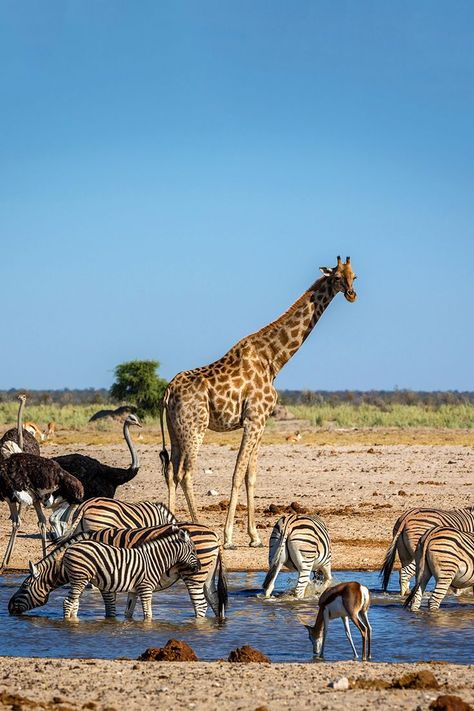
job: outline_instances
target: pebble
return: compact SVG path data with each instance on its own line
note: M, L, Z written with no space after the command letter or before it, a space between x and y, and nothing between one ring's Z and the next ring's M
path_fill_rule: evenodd
M349 688L349 681L347 677L342 677L340 678L329 682L328 686L336 690L348 690Z

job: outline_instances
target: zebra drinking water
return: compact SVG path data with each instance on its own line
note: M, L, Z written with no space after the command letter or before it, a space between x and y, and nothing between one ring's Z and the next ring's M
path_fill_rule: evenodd
M299 575L295 591L295 597L303 598L312 571L321 571L324 577L323 590L329 585L331 578L331 550L329 534L323 521L317 515L307 516L295 514L289 514L281 517L274 526L269 543L269 571L266 576L263 585L264 594L267 598L271 596L277 576L284 565L290 569L298 571Z
M122 548L132 548L165 535L169 530L169 525L158 527L123 529L107 528L99 531L83 532L77 534L59 546L36 565L30 564L30 574L9 601L9 614L20 614L47 603L51 591L63 585L67 582L61 563L63 554L67 547L80 540L93 540ZM195 545L201 569L196 572L190 572L186 567L179 564L164 572L160 578L157 589L161 591L169 587L182 578L188 590L194 609L196 617L204 617L209 603L215 614L220 620L224 619L227 602L227 587L223 567L218 536L206 526L195 524L178 524L179 528L186 529ZM127 603L127 616L132 617L136 596ZM106 614L112 616L110 598L106 603Z
M152 608L151 603L153 591L159 588L159 581L164 572L179 563L193 572L199 571L199 563L195 547L187 531L172 524L169 534L134 549L118 548L92 540L84 540L74 543L65 550L62 563L65 575L70 584L70 591L64 602L64 618L77 617L80 597L87 584L91 582L103 593L127 592L136 594L141 599L144 620L152 620Z

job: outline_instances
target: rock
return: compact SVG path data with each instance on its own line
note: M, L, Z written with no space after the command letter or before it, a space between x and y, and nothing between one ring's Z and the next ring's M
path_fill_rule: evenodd
M473 711L473 706L464 701L460 697L453 695L442 695L430 703L429 708L433 711Z
M260 705L253 710L256 711L270 711L269 707L266 705Z
M346 677L342 677L340 678L329 682L328 686L333 689L336 690L345 690L349 689L349 679Z
M269 658L261 652L247 645L241 647L231 651L228 658L228 662L247 663L254 662L267 663L271 663Z
M218 491L214 489L210 489L207 493L208 496L218 496L219 494L219 492Z
M399 490L398 492L398 496L407 496L407 493L403 490Z
M294 512L298 514L304 514L308 512L308 509L302 505L298 502L297 503L296 501L291 503L289 508Z
M198 658L193 649L186 643L180 640L170 639L163 648L147 648L144 653L138 657L138 661L198 661Z
M436 678L432 672L428 670L422 670L418 672L407 673L394 682L392 688L411 689L422 689L439 688L439 684Z

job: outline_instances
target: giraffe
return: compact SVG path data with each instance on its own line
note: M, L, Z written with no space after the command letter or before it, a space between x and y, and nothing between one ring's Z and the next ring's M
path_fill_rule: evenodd
M160 454L163 472L168 488L168 505L171 511L175 510L177 485L182 487L193 522L197 522L197 513L192 480L198 454L206 429L221 432L243 428L243 434L233 474L231 496L225 525L224 548L233 549L233 525L240 488L245 479L247 498L249 546L260 547L262 543L256 527L254 497L259 447L266 422L276 403L277 395L273 382L279 371L302 345L335 295L341 291L349 303L357 300L352 281L356 278L352 270L349 256L344 264L338 255L336 268L320 267L321 275L283 315L260 330L243 338L220 359L206 366L178 373L167 386L163 397L160 414L163 449ZM164 410L171 444L171 461L165 446L163 416Z

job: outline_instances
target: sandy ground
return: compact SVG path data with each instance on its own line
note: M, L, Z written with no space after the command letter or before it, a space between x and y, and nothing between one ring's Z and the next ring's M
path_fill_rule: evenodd
M434 506L442 508L455 508L474 504L474 450L471 446L379 445L322 446L301 444L274 444L261 447L256 493L257 522L265 548L249 549L246 528L246 510L237 511L234 540L239 549L225 552L225 561L229 570L258 570L267 568L268 540L278 515L267 513L269 504L288 505L295 500L310 511L320 513L328 527L333 547L333 568L338 569L374 569L379 567L390 539L393 525L402 511L415 506ZM202 447L195 479L195 489L202 522L216 529L223 539L225 511L208 510L229 497L232 473L236 455L236 445L207 444ZM139 445L141 467L136 479L118 489L117 497L126 501L167 500L167 489L158 464L159 445ZM41 550L34 509L27 509L22 529L9 568L25 570L29 559L39 559ZM123 466L127 464L127 455L122 444L100 446L47 446L43 451L48 455L76 451L81 451L112 465ZM10 529L7 507L4 503L0 527L0 547L5 546ZM178 518L185 520L189 517L181 494L178 499ZM219 496L207 496L211 489L218 491ZM245 487L240 500L245 507Z
M474 704L474 677L471 667L439 664L405 665L341 663L278 665L233 665L226 663L190 663L181 664L90 660L57 660L0 658L0 709L66 709L131 710L147 708L232 709L302 709L317 706L322 709L364 709L369 708L428 709L429 703L441 693L455 693ZM287 505L294 501L324 517L333 542L333 568L378 569L389 541L393 524L402 511L415 506L460 507L474 504L474 449L470 446L405 444L401 445L378 445L376 436L372 445L271 444L262 446L256 494L257 521L265 547L257 550L248 547L245 510L239 511L234 532L238 550L224 552L228 570L254 570L267 568L267 543L278 515L266 513L270 504ZM229 496L236 444L206 444L202 448L195 478L195 489L202 522L214 527L222 535L226 512L208 509ZM390 679L416 668L431 668L442 686L441 690L379 690L355 689L337 692L328 688L328 682L341 676ZM136 479L120 489L117 497L129 501L166 500L166 488L158 466L158 444L139 444L142 466ZM29 559L40 558L40 544L33 510L27 511L10 568L24 570ZM116 466L128 464L123 444L98 446L50 445L43 450L46 455L79 450ZM5 546L10 528L6 504L2 507L0 546ZM180 496L178 518L188 518ZM207 496L209 489L218 490L219 496ZM240 500L245 505L244 490Z
M0 658L0 707L17 711L29 709L55 709L63 711L86 709L101 711L141 711L145 709L181 709L225 711L231 709L277 711L281 709L361 710L371 708L402 710L428 709L430 703L440 695L455 694L470 703L474 703L474 667L438 664L395 665L348 662L283 665L241 664L197 662L180 663L85 660L51 660ZM391 689L352 689L337 692L327 686L330 682L340 678L393 681L405 673L428 669L434 673L440 689L411 690Z

